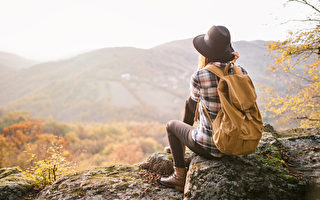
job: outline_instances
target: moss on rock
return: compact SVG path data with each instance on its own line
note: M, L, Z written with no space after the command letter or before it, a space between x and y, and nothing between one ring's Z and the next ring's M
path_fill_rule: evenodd
M11 168L4 168L0 169L0 199L18 199L23 197L33 192L34 187L31 183L24 179L23 174L22 176L21 171L18 167L15 167Z

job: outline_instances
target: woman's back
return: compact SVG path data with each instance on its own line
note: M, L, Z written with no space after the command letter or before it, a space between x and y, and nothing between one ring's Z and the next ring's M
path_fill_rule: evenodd
M190 83L190 91L191 91L190 95L193 100L197 102L201 100L204 104L212 120L214 120L221 108L221 106L217 88L218 87L219 79L216 75L204 69L202 69L197 71L192 75ZM214 156L219 152L216 148L212 139L212 130L210 121L204 111L202 106L198 106L199 118L200 125L192 132L192 138L198 143L205 148ZM219 67L223 70L227 64L226 63L214 62L213 64ZM228 71L228 75L233 73L233 67L231 66ZM243 75L248 73L242 68L241 67Z

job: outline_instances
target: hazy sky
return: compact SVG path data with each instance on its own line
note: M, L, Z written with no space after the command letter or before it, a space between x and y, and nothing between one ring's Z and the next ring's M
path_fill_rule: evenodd
M296 23L280 24L290 19L304 18L311 11L299 4L293 3L284 6L285 0L112 0L0 0L0 51L5 51L21 55L25 57L41 61L61 58L97 48L120 46L132 46L140 48L150 48L157 45L174 40L190 38L206 32L213 25L224 25L229 28L233 41L244 40L275 40L284 39L289 31L294 31L297 27Z

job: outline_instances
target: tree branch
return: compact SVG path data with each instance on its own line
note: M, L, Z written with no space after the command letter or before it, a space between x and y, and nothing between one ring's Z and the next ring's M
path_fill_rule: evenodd
M310 121L320 121L320 119L309 118L306 116L302 117L297 117L297 119L302 119L300 120L306 119Z
M290 22L320 22L320 19L303 19L299 20L297 19L295 20L289 20L285 22L284 22L280 24L286 24Z
M319 13L320 13L320 10L306 0L288 0L288 2L296 2L304 4L310 7Z

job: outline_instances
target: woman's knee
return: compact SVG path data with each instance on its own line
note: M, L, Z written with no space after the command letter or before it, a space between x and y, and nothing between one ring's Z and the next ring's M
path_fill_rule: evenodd
M173 129L175 128L177 120L170 120L168 123L167 121L166 128L168 134L173 133Z

